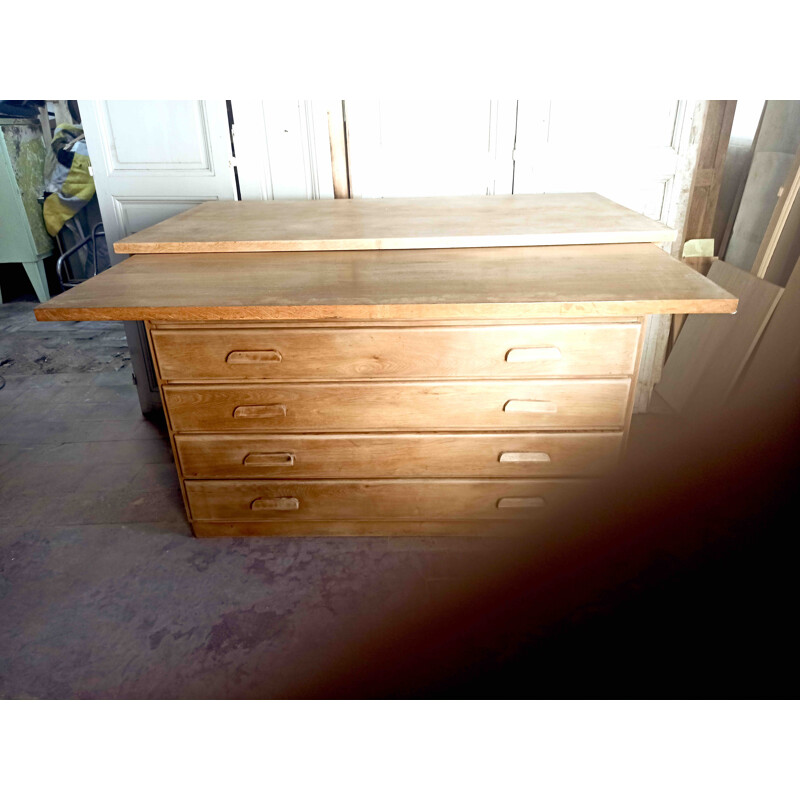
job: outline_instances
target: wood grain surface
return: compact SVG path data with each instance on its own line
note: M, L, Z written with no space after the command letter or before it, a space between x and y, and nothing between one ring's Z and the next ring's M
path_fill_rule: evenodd
M171 427L176 432L286 431L301 432L463 430L502 430L554 428L621 428L624 424L631 383L629 378L604 379L444 381L197 385L166 384L162 388ZM541 410L516 407L504 410L510 401L515 404L532 400Z
M317 434L313 435L179 434L174 437L182 474L187 478L321 478L468 477L562 477L603 474L617 463L622 443L622 433L617 432L480 434Z
M38 320L148 320L155 321L274 320L470 320L636 316L663 313L734 313L737 298L651 244L393 251L164 255L135 256L35 308Z
M521 377L587 375L630 375L633 371L640 326L636 324L574 324L555 325L444 327L349 328L330 329L306 328L153 330L152 335L161 377L167 381L191 381L203 379L246 380L323 380L473 377L514 378Z
M250 520L273 519L285 520L356 519L412 519L431 520L454 518L467 520L490 519L526 519L545 509L551 510L580 492L586 482L579 480L397 480L258 481L214 481L186 480L186 489L193 520Z
M347 199L303 201L214 201L204 203L115 243L116 253L181 253L400 249L652 242L674 241L676 231L594 193L462 197Z

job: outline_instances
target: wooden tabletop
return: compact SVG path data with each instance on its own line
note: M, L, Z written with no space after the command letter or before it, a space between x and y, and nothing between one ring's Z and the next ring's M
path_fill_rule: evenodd
M135 256L37 307L35 313L38 320L142 320L165 321L252 320L405 320L564 318L626 316L660 313L734 313L738 302L735 297L651 243L618 245L336 252L148 255Z
M116 253L173 253L446 248L661 242L675 240L676 231L594 193L497 196L294 201L282 202L242 201L216 201L204 203L115 243Z

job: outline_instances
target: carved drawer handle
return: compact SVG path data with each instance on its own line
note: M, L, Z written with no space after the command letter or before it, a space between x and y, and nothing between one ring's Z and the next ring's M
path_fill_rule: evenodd
M298 498L292 497L278 497L276 498L257 498L252 501L250 508L255 511L264 510L291 511L299 509L300 504Z
M556 404L548 401L532 400L509 400L504 404L503 411L514 413L520 412L525 413L554 413L558 410Z
M499 457L499 462L504 463L534 462L539 463L549 463L551 459L548 453L542 452L502 452Z
M289 467L294 466L295 458L294 454L290 453L248 453L243 460L243 465L248 466L260 466Z
M282 356L280 352L276 350L265 350L261 351L233 351L228 354L225 361L230 364L278 363L282 361Z
M506 362L531 362L547 360L556 360L561 358L561 352L559 348L551 346L542 346L538 347L514 348L509 350L506 355Z
M282 404L274 404L270 405L260 405L238 406L234 409L233 418L265 418L286 416L286 406Z
M540 497L506 497L498 499L497 508L527 508L542 507L546 504L544 498Z

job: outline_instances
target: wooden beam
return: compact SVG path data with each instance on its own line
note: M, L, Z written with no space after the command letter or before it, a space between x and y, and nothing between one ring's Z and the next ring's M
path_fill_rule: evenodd
M686 220L683 231L682 248L688 240L712 238L714 220L724 172L724 168L736 107L736 100L712 100L707 104L689 200ZM715 259L706 257L683 258L688 265L705 275ZM672 339L674 343L685 320L685 315L673 318Z
M689 240L712 238L714 219L721 186L725 163L736 107L736 100L723 101L715 100L709 102L707 107L683 235L683 243ZM706 273L711 264L712 259L701 258L683 259L692 267Z

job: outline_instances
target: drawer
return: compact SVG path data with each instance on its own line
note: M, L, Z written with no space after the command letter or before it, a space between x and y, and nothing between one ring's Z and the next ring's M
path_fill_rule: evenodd
M193 520L262 520L413 519L431 520L444 519L522 519L541 514L546 509L556 508L568 498L576 496L585 485L586 481L508 480L397 480L347 481L343 480L317 481L209 481L189 480L184 483Z
M321 434L313 435L179 434L174 437L182 474L186 478L343 478L446 477L529 477L593 475L605 472L617 464L623 439L622 433L584 433L453 434Z
M620 428L624 425L631 381L627 378L585 380L400 382L204 385L164 385L168 417L174 432L237 431L277 431L322 432L385 430L399 431L570 428Z
M286 381L472 377L514 378L523 377L580 375L590 376L631 375L634 370L640 324L593 324L589 323L440 327L310 328L219 328L152 331L152 336L161 377L166 381L186 381L212 379Z

